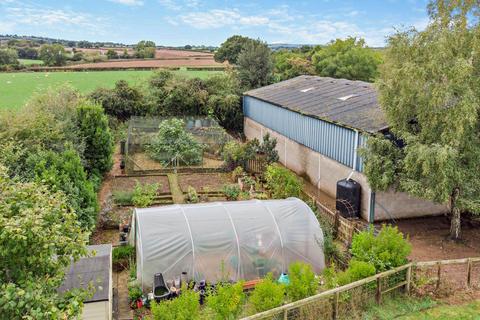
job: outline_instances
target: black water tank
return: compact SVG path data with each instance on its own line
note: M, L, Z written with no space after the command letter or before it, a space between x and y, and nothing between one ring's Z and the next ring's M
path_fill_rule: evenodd
M342 179L337 182L336 197L336 208L340 215L346 218L355 218L360 217L360 209L361 191L361 187L359 183L354 180L350 179Z

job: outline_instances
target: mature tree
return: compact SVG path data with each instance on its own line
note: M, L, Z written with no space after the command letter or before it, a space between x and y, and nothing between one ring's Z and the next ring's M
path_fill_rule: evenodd
M231 64L237 64L238 57L240 53L248 42L256 41L252 39L238 35L234 35L229 38L223 43L221 45L214 55L214 59L218 62L222 62L227 61Z
M19 64L17 51L13 49L9 48L5 49L0 49L0 66L17 65Z
M237 63L238 67L239 78L242 84L243 85L248 88L257 88L271 83L272 79L273 64L271 56L271 52L266 43L259 41L249 41L239 55Z
M142 59L145 58L153 58L155 57L156 49L156 45L153 41L149 41L141 40L135 47L135 56Z
M66 267L70 265L73 259L77 259L86 254L86 246L87 236L83 234L77 221L75 212L66 204L65 196L60 193L52 193L44 186L32 183L20 183L8 178L5 167L0 166L0 313L3 319L66 319L75 318L81 311L83 300L86 296L85 292L75 290L61 295L56 291L63 281Z
M381 60L379 53L367 47L363 39L349 38L345 40L338 39L324 47L318 47L312 58L313 64L318 75L338 78L342 78L354 80L370 81L374 81L378 74L378 66Z
M274 71L275 77L279 80L285 80L301 75L312 75L316 73L311 61L307 57L305 53L298 52L294 52L289 50L276 51L273 55L274 63Z
M81 104L77 109L77 117L79 133L83 138L85 144L84 157L86 170L91 175L102 176L111 169L113 162L112 158L113 150L113 138L108 125L108 119L106 116L102 107L98 105L93 105L89 103Z
M112 49L108 49L106 54L108 59L118 59L119 57L118 53L116 53L118 52Z
M59 44L46 44L41 46L39 53L40 59L44 61L45 65L50 66L61 66L65 65L67 58L65 50L63 46Z
M372 186L380 190L385 189L394 182L399 189L413 195L449 205L451 216L451 238L456 239L460 238L461 211L480 213L480 179L476 176L480 170L480 32L477 13L479 8L478 2L468 1L463 2L440 0L429 4L431 22L423 33L412 30L395 34L390 38L379 82L380 101L393 134L407 145L402 148L403 143L378 140L383 138L372 138L367 149L365 165L367 175ZM379 155L384 156L387 162L379 167Z

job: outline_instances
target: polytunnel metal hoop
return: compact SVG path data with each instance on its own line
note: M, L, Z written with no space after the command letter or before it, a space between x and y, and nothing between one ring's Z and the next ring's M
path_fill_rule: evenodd
M185 219L189 233L191 242L192 252L192 256L193 262L192 264L193 276L195 276L195 249L193 237L190 224L188 219L182 206L176 206L180 208L183 215Z
M239 239L238 235L237 230L234 223L230 213L227 208L219 203L219 207L220 206L224 209L228 216L233 229L236 240L237 246L238 261L237 270L237 281L240 277L240 273L241 259L241 255Z
M264 204L266 203L261 202L258 200L267 211L268 211L274 222L274 224L278 233L280 241L281 248L282 254L282 272L286 271L285 270L285 263L284 246L282 234L279 227L277 222L272 212L269 207Z

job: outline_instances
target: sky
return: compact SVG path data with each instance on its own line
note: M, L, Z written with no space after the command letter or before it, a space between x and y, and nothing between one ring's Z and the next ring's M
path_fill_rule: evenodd
M269 43L314 44L325 44L333 39L354 36L364 38L369 46L383 46L388 35L393 33L395 29L404 29L412 26L422 30L428 22L428 17L426 12L427 0L317 0L293 1L271 0L258 1L244 0L239 1L195 0L79 0L67 1L41 0L0 0L0 34L33 35L72 40L109 41L131 44L143 39L155 41L157 45L173 46L194 45L219 45L231 35L237 34L261 39Z

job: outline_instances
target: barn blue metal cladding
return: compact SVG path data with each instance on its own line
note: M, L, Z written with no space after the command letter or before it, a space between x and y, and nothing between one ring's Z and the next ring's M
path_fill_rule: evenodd
M355 167L358 172L363 170L362 159L357 154L356 150L364 144L369 133L374 133L386 128L386 122L383 113L378 105L376 91L371 84L365 82L309 76L302 76L282 82L246 92L243 99L243 106L245 116L315 151L349 167Z

